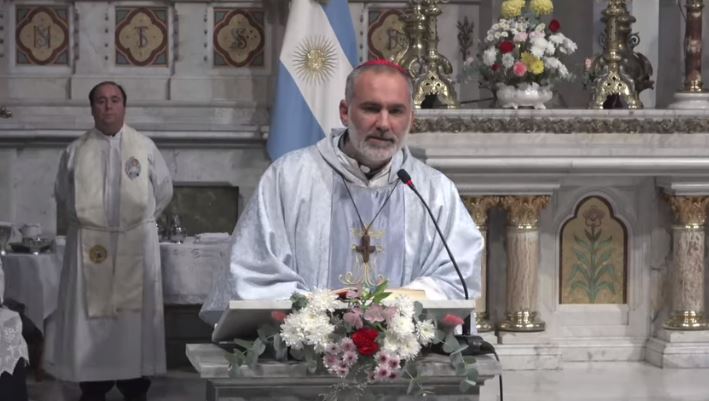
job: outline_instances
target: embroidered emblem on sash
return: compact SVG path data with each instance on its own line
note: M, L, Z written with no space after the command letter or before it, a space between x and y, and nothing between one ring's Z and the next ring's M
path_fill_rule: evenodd
M139 176L141 171L141 165L139 161L134 157L130 157L125 163L125 172L127 176L131 179L133 179Z
M94 245L89 251L89 257L92 262L98 264L102 263L107 257L107 252L106 248L101 245Z

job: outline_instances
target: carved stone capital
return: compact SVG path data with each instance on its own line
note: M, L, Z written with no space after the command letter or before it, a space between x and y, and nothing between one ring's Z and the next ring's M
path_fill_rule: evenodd
M466 208L479 228L487 228L488 210L498 205L500 201L500 197L496 196L463 196L462 198Z
M670 203L676 223L682 226L689 227L702 227L705 223L707 214L706 209L709 202L709 196L681 196L665 195L666 199Z
M507 210L508 216L508 226L522 227L527 228L536 228L538 225L540 211L549 204L551 196L541 195L535 196L504 196L501 200L501 205Z

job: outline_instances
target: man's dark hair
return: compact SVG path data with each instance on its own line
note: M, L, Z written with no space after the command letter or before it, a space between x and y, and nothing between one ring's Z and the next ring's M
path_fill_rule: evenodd
M95 95L98 88L104 85L112 85L118 88L122 94L123 98L123 106L126 107L127 96L125 91L122 86L117 83L113 81L104 81L95 85L91 90L89 94L90 105L93 107L95 99Z

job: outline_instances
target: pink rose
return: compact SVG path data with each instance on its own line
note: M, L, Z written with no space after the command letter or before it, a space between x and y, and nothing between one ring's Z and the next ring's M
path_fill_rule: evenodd
M525 75L527 71L527 66L523 63L519 61L513 65L513 72L516 76L521 77Z
M348 312L343 315L343 319L346 323L355 328L359 329L363 327L363 324L361 311L359 308L355 308Z

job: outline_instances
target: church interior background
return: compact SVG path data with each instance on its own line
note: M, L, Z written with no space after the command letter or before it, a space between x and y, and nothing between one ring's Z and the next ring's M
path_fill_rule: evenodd
M578 77L558 87L546 110L494 108L489 91L479 89L476 81L457 81L465 60L477 52L488 28L499 18L500 0L452 0L442 3L438 24L438 51L452 63L451 77L459 105L452 109L420 109L408 143L415 155L453 179L475 220L487 237L484 297L478 303L481 334L497 347L506 372L577 372L576 362L592 370L614 363L636 362L669 370L709 368L709 328L703 314L709 298L705 252L706 205L709 201L709 111L701 108L670 109L684 81L685 1L668 0L623 1L636 20L631 27L641 40L634 49L650 60L654 87L640 92L641 109L590 110L591 93L582 83L584 59L603 53L601 13L609 6L608 0L556 1L554 16L578 47L567 65ZM62 233L52 193L60 151L93 123L87 101L88 89L101 80L115 80L125 87L128 99L127 123L154 138L169 167L179 193L165 217L181 216L189 236L202 232L229 232L269 160L264 150L280 50L288 12L288 1L127 1L0 0L0 219L16 224L39 223L48 238ZM393 56L406 44L403 17L408 1L349 1L361 60ZM202 287L189 296L167 301L168 348L178 355L185 341L202 338L210 331L194 318L204 292ZM702 388L703 382L674 376L673 382L686 388ZM683 399L707 399L709 390L703 386L703 395L684 393ZM521 387L539 385L523 374L517 377ZM182 361L181 355L169 361L177 367ZM703 10L704 32L709 17Z

